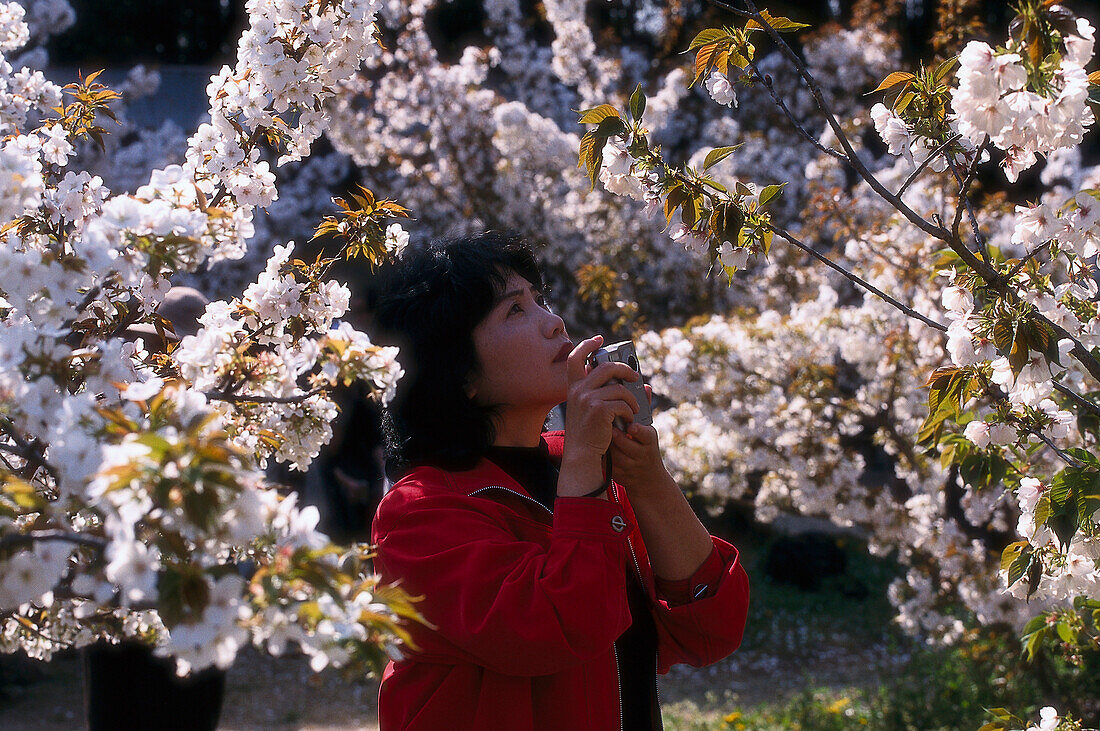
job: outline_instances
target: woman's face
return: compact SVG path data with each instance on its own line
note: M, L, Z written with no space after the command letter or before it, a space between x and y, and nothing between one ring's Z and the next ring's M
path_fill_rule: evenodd
M565 356L573 349L563 321L549 310L541 293L527 280L513 271L508 271L503 289L490 312L473 330L473 339L481 369L470 378L467 392L476 403L499 406L503 422L518 418L529 418L540 427L550 409L567 398L568 382Z

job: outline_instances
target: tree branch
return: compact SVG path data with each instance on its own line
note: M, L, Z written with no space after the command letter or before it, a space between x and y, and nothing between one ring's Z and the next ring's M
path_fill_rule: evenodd
M1066 396L1078 406L1100 417L1100 406L1085 398L1060 382L1054 381L1053 385L1056 390Z
M858 156L848 139L847 135L826 101L819 86L799 57L763 17L752 0L744 0L749 10L743 11L722 0L707 0L712 4L743 17L751 18L756 21L776 44L780 51L793 65L807 86L816 103L836 135L849 163L874 191L886 200L916 226L935 238L947 242L951 241L951 232L926 220L908 207L905 203L892 193L875 177Z
M907 188L915 181L922 171L926 169L930 163L951 144L961 138L961 134L956 134L946 140L929 153L927 157L922 161L897 191L896 196L900 199Z
M102 550L108 545L108 540L103 537L65 531L58 529L43 530L0 536L0 549L25 547L43 541L60 541Z
M948 165L960 189L960 198L967 213L974 232L974 238L977 246L977 250L982 254L983 259L986 263L990 263L990 255L987 243L981 234L978 220L968 196L967 192L969 176L965 181L957 170L956 165L953 159L948 158ZM980 156L976 154L976 159Z
M258 395L238 394L228 392L206 391L205 395L208 399L234 403L289 404L302 402L311 397L328 390L324 387L319 387L298 395L282 397Z
M848 162L846 156L841 152L825 146L798 121L783 100L776 91L770 75L762 74L754 62L750 60L748 65L768 91L773 100L797 132L820 151L844 162Z
M909 317L916 319L933 328L942 332L947 332L947 327L916 311L875 287L870 283L832 261L785 230L772 224L765 224L766 228L812 256L831 268L838 272L861 288L865 289L902 312Z
M0 448L25 460L28 465L33 465L36 471L39 468L46 470L54 480L59 480L58 469L44 459L44 447L36 440L29 442L20 435L18 427L6 415L0 415L0 431L15 442L15 446L0 444ZM33 472L28 477L33 479Z

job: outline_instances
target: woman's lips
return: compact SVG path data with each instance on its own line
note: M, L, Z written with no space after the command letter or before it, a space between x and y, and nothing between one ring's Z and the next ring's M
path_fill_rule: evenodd
M574 346L571 342L566 342L562 347L554 359L554 363L565 361L570 353L571 353Z

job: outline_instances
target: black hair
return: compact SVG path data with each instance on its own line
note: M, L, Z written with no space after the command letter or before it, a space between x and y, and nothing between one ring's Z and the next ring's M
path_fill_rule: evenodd
M472 335L476 326L490 313L512 270L541 290L545 289L543 277L528 243L516 234L489 232L433 241L420 248L409 247L402 259L383 273L384 280L374 313L375 342L399 346L398 360L405 372L384 414L383 425L386 437L387 473L394 480L415 464L432 464L451 470L471 469L495 440L494 407L476 404L466 393L467 380L481 371Z

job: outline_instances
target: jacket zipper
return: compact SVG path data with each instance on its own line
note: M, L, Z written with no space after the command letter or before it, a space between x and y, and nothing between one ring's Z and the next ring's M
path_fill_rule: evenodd
M502 490L522 498L534 504L553 515L553 510L547 507L532 497L503 486L498 486L493 485L480 488L468 494L472 496L487 490Z
M617 648L613 642L613 653L614 657L618 690L619 708L619 730L623 731L623 697L621 681L621 675L617 650Z
M627 543L639 582L645 592L645 584L633 546L632 542L628 539ZM661 707L659 683L656 671L654 677L654 685L657 703L657 708L659 714ZM655 648L655 661L658 668L660 664L659 655L659 646ZM614 490L610 490L612 496L615 503L621 505L617 494ZM622 692L620 682L620 729L622 724L621 714Z

